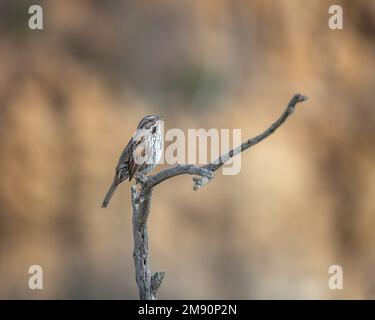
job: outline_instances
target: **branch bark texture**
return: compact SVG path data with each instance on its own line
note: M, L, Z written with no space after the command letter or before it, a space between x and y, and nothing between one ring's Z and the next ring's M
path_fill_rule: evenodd
M221 156L213 162L204 166L186 165L177 165L166 169L154 175L147 176L141 175L135 177L138 184L137 186L132 186L132 195L133 217L132 215L133 228L134 248L133 255L135 266L136 276L136 280L139 290L141 300L154 300L157 296L157 291L165 276L165 272L160 272L152 273L150 263L150 255L148 241L148 237L147 222L150 211L152 196L152 191L155 186L171 178L184 174L193 175L193 189L197 190L212 180L214 176L214 172L220 168L233 157L257 144L270 135L285 122L285 121L294 111L297 104L306 100L306 96L299 94L295 94L290 101L282 115L267 129L259 135L245 141L240 145Z

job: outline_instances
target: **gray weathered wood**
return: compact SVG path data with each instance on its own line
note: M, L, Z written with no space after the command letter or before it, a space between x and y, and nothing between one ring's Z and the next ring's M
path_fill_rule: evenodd
M286 109L280 117L266 130L262 133L252 138L247 140L237 147L220 157L210 164L200 167L193 165L177 165L166 169L154 175L147 176L141 175L136 176L137 186L132 186L133 226L134 248L133 255L135 266L136 276L136 280L139 290L141 300L154 300L157 296L157 291L165 276L165 272L157 272L152 275L150 263L150 256L148 242L147 220L149 216L152 196L152 189L160 183L176 176L184 174L193 175L193 179L194 183L193 188L197 190L212 180L215 172L217 170L231 158L235 156L260 142L271 134L284 123L287 118L293 113L296 105L300 102L307 100L306 96L297 93L290 101Z

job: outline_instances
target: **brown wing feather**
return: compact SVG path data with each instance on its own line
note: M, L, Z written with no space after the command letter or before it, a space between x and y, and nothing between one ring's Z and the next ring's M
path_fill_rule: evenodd
M131 181L131 180L138 169L139 167L139 165L134 162L133 157L130 162L129 171L129 181Z
M131 180L138 170L140 166L140 164L136 163L134 160L134 156L140 155L140 156L144 157L145 155L145 150L144 146L139 146L143 143L144 139L144 136L142 136L140 140L133 146L133 153L129 160L129 181L131 181Z

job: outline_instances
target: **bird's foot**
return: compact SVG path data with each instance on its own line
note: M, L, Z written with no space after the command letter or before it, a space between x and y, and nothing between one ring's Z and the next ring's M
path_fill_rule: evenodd
M142 185L146 183L147 181L147 176L143 174L137 173L134 176L134 177L137 183L141 184Z

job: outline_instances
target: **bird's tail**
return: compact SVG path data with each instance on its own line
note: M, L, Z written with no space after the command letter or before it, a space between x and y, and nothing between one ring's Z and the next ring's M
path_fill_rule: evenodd
M102 204L102 208L103 208L107 207L111 198L113 194L117 188L118 184L117 181L114 180L104 199Z

